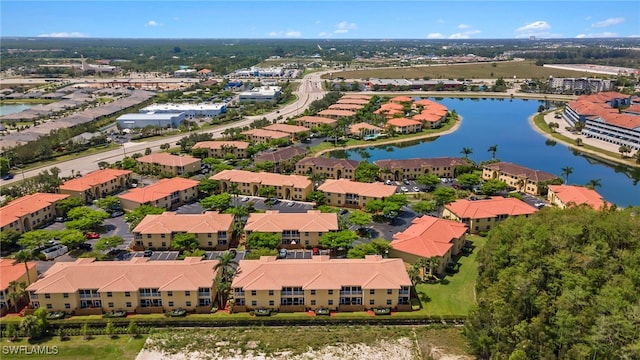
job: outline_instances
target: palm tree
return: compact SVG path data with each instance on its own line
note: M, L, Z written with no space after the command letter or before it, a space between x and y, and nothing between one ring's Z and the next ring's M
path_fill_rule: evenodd
M634 158L635 156L636 163L640 164L640 150L638 150L635 155Z
M492 145L488 148L488 152L491 152L492 154L492 160L495 160L496 153L497 151L497 147L499 147L495 144L493 145Z
M220 309L224 309L225 307L225 302L226 298L225 294L228 294L231 288L231 283L223 280L221 276L216 277L215 286L217 292L219 304L218 305Z
M26 288L27 286L25 282L21 282L14 280L9 283L9 287L10 291L8 296L13 302L14 307L17 314L18 312L18 305L20 301L26 293Z
M602 186L601 181L601 179L597 178L599 179L591 179L586 185L586 187L594 190L597 188Z
M434 277L433 273L435 269L436 269L440 266L441 262L441 258L437 256L433 256L427 259L428 263L429 271L429 278L433 278Z
M31 283L31 279L30 278L28 262L34 259L34 256L32 251L28 250L21 250L15 254L14 257L14 263L24 263L26 273L27 277L27 285L28 287Z
M226 251L217 257L218 262L215 266L213 270L218 271L219 269L221 278L224 281L230 282L235 272L236 266L237 268L239 262L235 261L235 257L233 253L229 251Z
M463 147L461 151L461 152L464 156L465 159L468 159L468 156L473 153L472 149L467 147Z
M573 173L573 168L569 166L565 166L567 167L562 168L561 176L563 176L566 178L566 182L568 185L568 181L569 175Z
M428 265L429 264L427 259L421 257L414 263L414 267L415 266L419 269L422 274L422 280L424 280L424 275L426 272L426 268Z

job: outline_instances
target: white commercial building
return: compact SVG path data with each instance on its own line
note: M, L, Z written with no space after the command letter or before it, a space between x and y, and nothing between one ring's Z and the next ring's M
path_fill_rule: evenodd
M181 70L174 71L174 77L194 77L198 75L196 70L194 69L179 69Z
M185 117L207 116L212 117L218 116L226 112L226 104L222 103L206 104L183 104L167 103L165 104L154 104L140 109L140 113L154 113L158 114L163 113L185 113Z
M121 129L143 128L147 126L156 126L162 128L177 128L186 118L186 113L135 113L131 114L127 114L120 116L115 120Z
M549 88L553 91L560 93L561 92L569 91L575 94L595 93L614 90L614 80L591 78L556 78L550 77L548 83Z
M242 77L282 77L286 74L284 68L280 67L274 67L264 68L256 67L252 67L249 69L243 69L237 70L232 73L233 76Z
M249 91L239 93L239 102L259 102L276 101L280 98L281 94L281 87L275 86L260 86L262 87L255 88Z

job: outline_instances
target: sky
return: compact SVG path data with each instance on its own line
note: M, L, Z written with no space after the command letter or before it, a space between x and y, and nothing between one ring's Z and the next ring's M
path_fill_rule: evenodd
M477 1L359 1L355 0L335 1L310 0L282 1L263 0L259 1L230 0L192 1L160 0L129 1L123 0L101 1L57 1L1 0L0 5L0 36L47 37L135 38L220 38L239 39L243 38L358 39L507 39L536 37L540 39L557 38L640 37L640 9L636 0L582 1L523 1L517 0Z

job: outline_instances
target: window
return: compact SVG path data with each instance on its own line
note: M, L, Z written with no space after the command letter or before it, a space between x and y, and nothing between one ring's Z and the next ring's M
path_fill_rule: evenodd
M391 299L387 299L387 305L392 305L392 300Z
M213 242L212 241L208 241L208 243L207 243L209 247L213 246Z
M52 305L50 304L46 304L46 308L48 309L52 309Z
M191 301L186 301L185 306L187 307L191 307Z
M69 303L65 303L65 309L70 309L71 308Z
M63 298L68 298L69 296L69 294L67 293L63 293Z
M107 292L107 297L112 297L112 292Z
M375 300L374 299L370 299L369 304L371 305L375 305Z
M126 291L128 292L125 292L125 297L130 297L130 292Z
M257 301L255 300L252 301L252 306L257 306Z
M252 296L256 296L257 293L256 290L251 290L251 294Z
M190 296L190 291L185 291L185 296Z
M108 305L109 308L113 308L114 307L114 303L113 302L109 302Z
M45 299L50 299L50 294L49 293L45 293Z
M172 295L173 297L173 292L172 291L168 291L167 294L167 296L171 297Z
M311 306L315 306L316 304L316 300L311 300Z
M174 306L174 302L173 301L169 301L168 304L169 307L173 307Z
M392 289L388 289L387 292L388 295L391 295L392 293Z
M269 300L269 306L274 306L274 301L273 300Z
M370 289L370 295L375 295L375 289Z
M333 300L328 300L328 305L331 306L333 305Z
M333 290L328 290L328 294L331 295L333 295Z
M273 296L274 294L274 290L269 290L269 296Z
M310 294L312 295L316 295L316 290L310 290Z
M131 308L132 307L132 303L130 302L126 302L126 307Z

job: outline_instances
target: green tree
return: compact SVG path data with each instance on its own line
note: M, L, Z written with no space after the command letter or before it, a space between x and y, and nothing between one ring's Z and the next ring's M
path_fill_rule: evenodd
M88 323L89 322L84 322L81 328L81 335L83 336L84 340L89 340L90 338Z
M131 320L127 328L127 331L131 337L132 338L136 338L138 337L140 333L140 329L139 328L134 320Z
M496 156L497 148L498 150L498 145L494 145L496 144L489 146L488 151L489 152L491 152L492 156L492 160L495 160Z
M231 196L228 192L216 195L212 195L201 200L200 203L205 210L213 210L223 212L231 206Z
M587 188L595 190L596 189L602 186L601 181L601 179L597 178L599 179L591 179L586 185Z
M102 210L94 210L88 207L78 207L69 211L67 215L69 221L65 222L66 229L73 229L83 231L96 231L103 223L103 221L109 218L109 214Z
M105 335L109 336L111 339L115 338L115 327L110 318L109 320L107 320L105 327Z
M215 282L215 287L217 292L219 304L220 308L225 308L226 300L228 296L228 294L231 288L231 282L224 280L220 275L216 277Z
M10 161L9 159L4 157L0 157L0 176L3 176L9 173L10 169Z
M64 230L59 233L59 239L60 243L66 246L70 249L73 249L78 247L85 242L86 238L82 232L78 230L68 229L70 230Z
M468 159L469 155L470 155L474 152L473 151L471 148L467 147L463 147L460 153L463 154L464 159Z
M564 176L565 178L565 183L568 184L569 174L570 176L573 172L573 167L567 166L565 167L563 167L561 171L561 176Z
M365 258L366 255L374 255L376 254L376 250L371 244L367 243L363 243L355 246L352 248L348 250L347 257L351 259L360 259Z
M14 247L17 243L17 242L20 237L20 233L13 229L7 229L0 232L0 248L5 249L10 249Z
M124 240L121 236L112 236L108 237L104 237L99 239L96 243L94 247L96 250L101 251L107 251L111 249L115 248L120 245L123 244Z
M374 164L369 163L365 161L361 161L358 165L355 170L354 176L356 181L370 183L377 181L379 170L378 166Z
M31 280L29 272L28 262L34 259L34 255L32 251L30 250L21 250L15 254L14 255L14 263L23 263L25 267L25 271L27 276L27 286L31 285Z
M416 178L416 183L427 186L427 187L434 188L441 183L440 179L437 175L433 174L423 174L425 175L421 175Z
M132 231L143 219L147 215L158 215L163 213L166 209L156 207L149 205L142 205L137 208L125 214L125 220L129 225L129 230Z
M272 186L267 186L259 189L258 188L258 192L257 192L259 196L267 198L271 198L275 196L276 194L276 189Z
M215 193L219 188L219 182L216 180L205 178L204 178L199 181L198 188L199 192L203 194L211 195Z
M500 180L496 179L489 179L482 184L481 189L482 193L486 194L487 195L493 195L499 192L504 191L505 191L508 187L506 183Z
M313 191L308 195L306 200L310 202L315 202L317 206L318 206L322 205L326 203L326 196L324 192L319 191L315 190L317 191Z
M8 322L6 325L6 336L9 340L11 342L15 341L17 338L17 330L15 324L12 322Z
M480 176L478 174L472 173L464 173L466 174L461 174L457 177L457 181L459 185L463 188L469 189L475 185L480 184L481 180Z
M433 196L437 206L441 206L452 202L456 200L456 192L453 188L445 187L439 187L433 192Z
M260 248L274 249L281 243L280 235L275 233L257 232L251 232L247 237L246 242L247 246L251 249Z
M199 242L195 234L191 233L176 233L171 241L171 247L178 250L183 251L191 251L199 247Z
M245 255L244 259L249 260L255 260L260 259L261 256L277 256L278 254L278 250L274 249L264 248L258 248L256 249L251 249L251 251L245 254Z
M354 232L349 230L343 230L336 232L328 232L322 235L319 240L319 243L322 247L331 249L333 250L341 248L349 248L355 240L359 239L358 235Z
M81 199L77 197L70 196L66 198L61 200L56 203L56 209L62 216L66 216L69 211L74 208L82 206L83 204Z
M18 313L18 306L21 300L26 295L26 291L27 283L15 280L14 280L9 282L9 286L8 287L9 291L8 296L11 300L14 306L15 313Z
M350 223L357 226L361 228L369 224L373 221L372 216L368 213L362 211L356 210L355 210L350 213L348 220L349 222Z
M47 242L53 238L52 232L42 229L37 229L39 230L34 230L23 233L17 243L24 248L31 250L44 247Z
M237 269L238 263L235 259L234 254L229 251L225 251L219 255L217 259L218 261L214 268L215 271L219 271L221 277L224 281L231 282L235 272L236 267Z
M120 209L120 201L118 197L116 196L106 196L106 197L96 200L95 205L99 208L109 213L110 213L116 210Z
M38 320L36 316L32 315L27 315L21 320L20 327L21 332L28 338L31 339L38 339L40 335L38 328Z
M436 202L432 200L422 200L412 205L412 209L416 212L422 214L424 214L432 212L436 210L437 208Z

